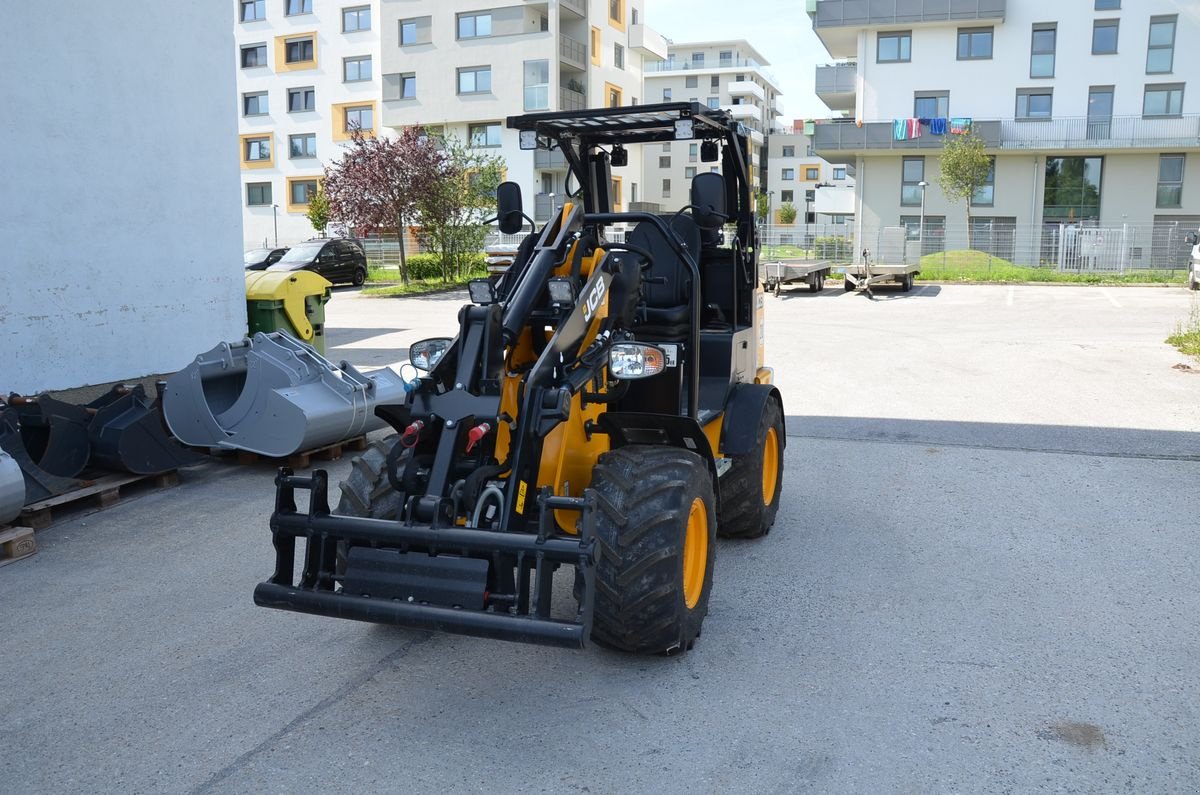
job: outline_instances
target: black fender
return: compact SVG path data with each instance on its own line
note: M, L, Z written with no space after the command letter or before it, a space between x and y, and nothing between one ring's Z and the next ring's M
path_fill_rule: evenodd
M670 415L647 413L609 411L600 415L598 422L600 429L609 436L611 448L616 448L633 444L673 446L696 453L704 460L709 469L717 504L713 508L720 509L719 478L714 454L708 439L698 422L693 418L683 415Z
M773 384L741 383L734 386L726 401L720 443L720 451L723 455L732 456L748 454L754 450L759 422L768 400L778 401L782 417L783 413L782 396ZM784 417L785 429L784 437L779 440L781 445L786 446L786 420Z

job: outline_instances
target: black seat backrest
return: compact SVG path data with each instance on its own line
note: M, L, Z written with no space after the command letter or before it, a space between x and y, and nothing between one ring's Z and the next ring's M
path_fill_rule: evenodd
M705 248L718 246L722 226L728 221L726 205L726 183L722 174L715 172L706 172L697 175L692 179L690 193L690 202L692 206L692 215L701 231L702 243Z
M656 225L648 221L642 221L637 224L627 237L627 243L646 249L653 256L653 262L643 275L642 295L648 308L670 308L687 305L690 301L692 286L692 275L690 267L675 251L673 247ZM691 256L698 259L700 248L700 231L691 217L683 214L664 219L686 247Z

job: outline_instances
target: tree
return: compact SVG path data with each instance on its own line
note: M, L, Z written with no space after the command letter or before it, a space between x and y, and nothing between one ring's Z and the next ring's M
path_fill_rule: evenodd
M323 237L330 220L330 203L324 190L319 187L315 193L309 196L309 202L306 215L316 232Z
M755 197L756 215L766 223L770 223L769 215L770 209L770 198L768 194L760 192Z
M505 161L501 158L470 147L454 137L443 139L441 147L442 160L436 177L422 193L417 202L421 223L420 237L425 246L439 256L444 281L460 278L469 270L470 262L482 249L486 232L485 219L495 215L497 187L504 178Z
M972 199L981 187L987 183L994 166L994 159L986 154L984 140L973 132L963 135L952 135L947 138L941 154L939 182L943 192L950 201L964 201L966 210L968 233L970 229L970 209Z
M791 202L782 204L779 210L779 219L782 224L791 224L795 222L798 212L795 206Z
M409 283L405 243L406 228L415 219L417 201L435 183L442 168L444 158L434 141L415 128L407 128L394 138L367 137L355 129L351 142L340 160L326 168L324 185L332 221L344 229L356 232L394 230L399 237L401 278L404 284Z

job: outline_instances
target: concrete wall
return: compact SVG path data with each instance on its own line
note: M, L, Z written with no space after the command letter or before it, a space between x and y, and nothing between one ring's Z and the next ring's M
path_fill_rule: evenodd
M218 341L239 338L245 333L240 214L237 202L236 119L229 107L235 89L232 33L234 5L160 3L156 0L131 0L117 13L105 5L75 4L66 16L59 4L25 3L5 8L6 27L21 33L9 37L0 54L5 113L0 114L0 149L8 154L0 191L0 236L5 242L0 267L0 392L66 388L176 370Z

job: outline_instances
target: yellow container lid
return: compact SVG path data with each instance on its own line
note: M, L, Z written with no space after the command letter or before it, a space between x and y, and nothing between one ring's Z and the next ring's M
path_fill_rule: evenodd
M270 301L283 301L283 311L302 341L311 341L314 337L314 330L306 315L305 297L324 295L332 287L332 283L317 274L307 271L246 271L245 278L247 300Z

